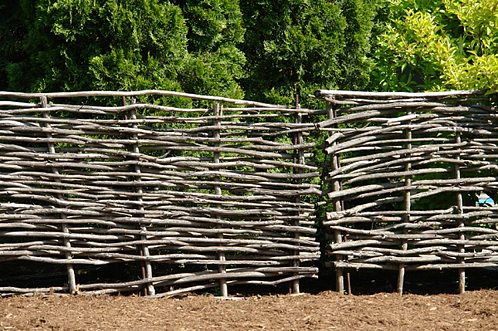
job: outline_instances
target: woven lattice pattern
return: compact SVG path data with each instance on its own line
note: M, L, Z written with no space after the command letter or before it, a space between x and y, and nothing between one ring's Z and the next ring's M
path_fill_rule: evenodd
M228 285L245 283L273 285L289 281L298 292L298 279L317 276L317 268L302 266L302 262L319 258L319 246L314 237L314 205L303 201L301 196L321 194L320 187L313 179L318 177L317 168L309 162L314 143L305 141L302 134L316 127L312 124L303 124L302 119L309 111L238 100L190 95L162 91L37 94L2 93L0 104L0 263L16 260L67 265L68 284L36 290L99 293L145 289L148 295L165 296L192 290L220 286L222 294L226 295ZM95 279L80 285L78 269L83 266L111 264L136 263L141 269L134 281L95 283ZM213 104L205 109L182 109L170 107L163 100L170 96L200 99ZM30 288L3 287L0 291L6 293L35 291ZM185 268L172 272L155 271L165 264ZM97 106L110 99L122 104L113 107ZM140 103L146 96L149 103Z
M460 276L460 291L464 290L465 268L498 267L498 208L494 196L498 194L498 138L496 97L468 91L432 93L372 93L329 91L318 91L316 95L328 101L329 120L320 124L321 128L331 133L326 151L332 156L327 179L330 185L327 195L333 208L323 223L329 231L329 247L325 253L335 259L329 264L337 268L338 289L343 291L342 268L399 269L398 290L402 293L404 270L458 269Z
M496 96L470 91L431 93L377 93L334 91L318 91L316 97L326 100L329 120L313 123L321 111L294 109L255 102L160 91L135 92L87 92L38 94L0 93L0 186L0 266L17 266L37 271L36 265L61 265L67 277L56 286L37 288L13 286L0 287L0 293L66 292L105 293L140 290L151 296L166 296L218 286L222 295L228 295L228 286L238 284L275 285L286 282L297 293L301 277L317 277L320 246L316 236L318 224L325 229L322 253L332 261L324 265L336 268L337 290L344 291L343 270L349 268L398 270L398 291L402 292L405 270L457 269L461 293L465 289L465 268L498 267L498 130L496 126ZM135 277L96 279L87 269L110 266L136 266ZM189 97L207 108L174 108L168 102ZM330 159L320 166L312 162L312 149L322 147ZM328 137L325 145L315 146L316 129ZM314 205L309 198L321 195L326 199ZM99 106L115 102L116 106Z

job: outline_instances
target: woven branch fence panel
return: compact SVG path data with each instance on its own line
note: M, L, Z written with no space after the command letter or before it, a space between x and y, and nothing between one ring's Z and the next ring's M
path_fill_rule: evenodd
M275 285L288 282L293 291L299 292L299 279L317 276L318 268L304 262L317 260L320 255L314 224L314 206L301 197L321 194L317 168L310 160L314 142L306 142L306 133L316 127L301 120L312 111L246 101L162 91L90 92L30 94L0 92L0 267L21 261L28 263L33 273L39 264L62 265L67 276L58 285L41 288L6 286L0 288L2 294L59 292L99 294L141 290L151 297L168 296L188 291L219 287L222 295L228 295L228 285L243 284ZM137 275L125 281L91 279L80 283L88 267L106 266L110 264L136 265ZM211 104L208 108L184 109L167 106L170 98L189 98ZM112 107L99 106L110 100L116 104Z
M498 267L498 205L494 204L498 191L498 137L496 95L489 96L477 91L464 91L429 93L378 93L317 90L315 97L326 99L329 119L319 124L320 128L331 133L325 148L330 156L326 180L329 211L323 223L327 230L328 247L325 254L333 260L327 264L336 268L337 290L344 292L343 269L348 268L398 270L397 290L402 294L405 271L458 269L460 293L465 291L465 268Z

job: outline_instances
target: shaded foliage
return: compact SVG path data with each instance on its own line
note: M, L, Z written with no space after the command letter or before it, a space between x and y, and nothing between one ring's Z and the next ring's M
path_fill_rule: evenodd
M1 89L33 92L39 91L112 90L163 89L240 98L244 97L277 103L292 104L295 92L300 93L302 101L316 89L362 89L368 82L371 63L368 57L370 46L370 37L377 6L373 0L346 0L342 1L306 0L281 1L177 0L110 1L96 0L45 0L27 1L23 0L1 5L0 41L4 46L0 52L0 70L7 79L2 82Z
M242 46L248 60L246 68L248 77L241 82L249 98L291 105L296 89L303 99L317 89L361 89L367 85L371 62L367 57L370 47L370 37L376 6L373 1L365 0L332 1L318 0L302 0L280 1L261 0L257 1L241 0L241 4L246 32L246 40Z

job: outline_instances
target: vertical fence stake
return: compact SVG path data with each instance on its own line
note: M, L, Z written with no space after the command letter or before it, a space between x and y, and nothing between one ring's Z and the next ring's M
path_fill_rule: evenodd
M465 291L466 282L465 277L465 268L458 269L459 277L459 293L464 295ZM463 215L463 200L462 195L459 191L457 194L457 206L459 215ZM455 163L455 178L460 180L461 176L460 165L457 163ZM461 144L461 136L460 132L456 132L456 144ZM459 253L465 253L465 245L458 245ZM465 225L463 218L460 218L459 222L458 227L464 227ZM465 241L465 233L461 231L459 240ZM456 159L460 160L461 158L460 154L461 150L457 149ZM458 260L459 263L464 264L465 262L463 257L459 257Z
M66 268L68 276L68 287L69 293L74 294L76 293L76 284L75 273L73 264L67 264ZM40 100L42 108L48 108L47 96L41 96ZM56 154L55 146L54 143L47 143L48 147L48 152L52 154ZM70 239L65 237L64 236L63 243L66 248L70 248L71 246ZM61 228L62 232L67 234L70 232L66 223L62 223ZM70 252L67 251L63 254L65 255L65 259L70 260L73 258ZM52 166L52 172L57 175L59 175L58 169ZM63 220L67 219L66 214L60 212L60 215ZM43 113L44 118L50 118L48 111ZM58 194L58 199L63 200L64 198L62 194ZM52 139L52 133L47 133L47 138ZM47 128L51 128L51 126L48 122L44 124ZM59 183L61 182L60 178L56 178L55 182ZM56 161L56 159L53 160Z
M336 267L336 291L344 295L344 270L340 267ZM334 110L331 102L327 101L326 106L328 117L328 119L332 119L336 117L335 110ZM331 155L331 166L332 170L337 170L339 167L339 157L335 155ZM334 205L334 210L338 212L342 210L341 200L338 198L333 199ZM334 230L334 240L337 244L342 242L342 233L338 230ZM340 183L337 179L332 182L333 188L332 186L333 191L340 191ZM336 261L342 261L342 256L337 254ZM331 144L336 145L336 141Z
M150 280L153 276L151 261L147 260L143 263L145 270L145 278ZM155 295L155 289L152 283L148 283L144 289L145 295ZM142 256L149 257L150 253L148 246L144 243L140 248L140 252ZM135 191L141 195L137 198L138 202L142 202L143 200L141 194L143 194L143 190L141 186L137 186ZM140 149L137 142L132 144L133 153L140 153ZM136 120L136 110L131 108L130 113L130 119ZM134 167L135 173L140 174L141 172L140 166L137 163ZM139 227L141 231L147 231L147 228L145 224L139 223ZM132 137L135 142L138 141L138 135L135 133L133 133ZM140 182L142 177L138 176L134 178L136 182ZM140 203L139 208L140 211L144 211L144 207ZM139 126L133 122L132 127L136 129ZM142 241L148 238L145 236L141 236ZM135 99L132 99L131 104L135 103ZM126 101L123 97L124 104L126 104ZM144 275L144 271L142 268L142 272Z
M404 220L405 224L410 222L411 198L411 193L410 188L412 180L412 176L408 175L405 178L405 186L406 188L404 194L405 212ZM399 263L398 269L397 292L402 296L404 288L405 268L405 263ZM405 129L405 138L408 140L404 148L410 150L412 147L411 141L412 137L412 133L410 128ZM402 243L401 247L405 252L408 248L407 240L402 239ZM411 171L411 162L407 162L405 165L405 171ZM406 226L403 229L403 233L407 233ZM407 115L411 115L411 112L407 110ZM411 121L408 122L411 123Z
M221 136L220 129L221 131L221 121L220 117L222 116L222 109L221 104L215 103L213 109L213 114L215 117L219 117L214 120L214 125L220 128L213 131L213 137L215 140L214 147L220 147L220 142ZM222 297L228 297L228 288L226 278L220 278L219 282L220 286L220 293ZM213 159L215 164L220 164L220 152L213 152ZM218 273L226 273L226 265L219 264L218 269ZM224 252L218 252L218 259L221 261L225 261L226 257ZM219 185L215 185L214 190L216 195L222 195L221 189ZM218 238L223 240L223 232L218 232ZM214 177L214 181L219 182L220 180L219 176ZM216 227L221 229L221 224Z
M296 151L294 151L293 163L303 164L305 163L304 154L303 150L299 149L297 152L297 160L296 157ZM302 132L298 132L294 134L294 145L298 145L303 143L303 139ZM292 293L300 293L300 282L298 278L292 282ZM302 123L302 115L299 113L295 113L295 123ZM300 108L299 103L299 96L296 92L295 97L295 108L298 109ZM293 267L299 267L300 263L299 259L297 258L293 260ZM297 195L294 200L296 203L300 203L301 199L299 195ZM297 168L299 169L294 168L294 173L302 173L302 168ZM300 237L300 232L294 232L294 238L299 239ZM299 226L299 220L295 220L293 223L294 226ZM302 179L297 179L294 183L302 184ZM294 255L299 256L299 251L294 251ZM296 215L300 215L299 211Z

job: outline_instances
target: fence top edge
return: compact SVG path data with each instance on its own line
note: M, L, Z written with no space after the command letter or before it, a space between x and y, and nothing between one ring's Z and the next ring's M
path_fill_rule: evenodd
M436 92L377 92L357 91L335 90L316 90L314 96L317 98L344 97L354 97L377 98L381 99L384 98L410 98L414 97L429 98L453 97L464 96L468 96L483 95L488 92L484 90L460 90Z
M281 105L275 105L266 103L247 100L235 99L216 96L208 96L188 93L162 90L142 90L138 91L88 91L68 92L26 93L20 92L0 91L0 97L23 98L27 99L32 98L39 98L44 96L48 98L61 98L84 97L91 96L102 97L121 96L128 97L144 95L157 95L181 97L200 100L216 101L249 106L263 107L280 108L285 109L289 107Z

